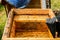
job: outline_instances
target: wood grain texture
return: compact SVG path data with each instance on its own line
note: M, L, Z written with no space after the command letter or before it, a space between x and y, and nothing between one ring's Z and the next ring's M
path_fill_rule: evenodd
M33 8L29 9L14 9L14 13L17 14L35 14L33 15L38 14L48 14L50 9L36 9Z
M50 17L47 15L48 16L41 15L43 16L38 15L40 16L36 15L17 15L14 17L14 21L19 22L46 22L46 19Z
M5 40L5 38L8 38L10 33L10 29L12 24L12 20L13 16L12 11L13 11L12 9L8 16L8 18L6 22L6 23L3 34L2 39L3 40Z
M11 28L10 30L7 28L5 30L6 33L10 33L7 35L7 34L3 33L4 35L3 35L3 38L5 38L6 40L17 40L18 37L22 38L21 37L24 37L24 36L27 37L27 38L30 37L31 38L32 35L33 37L37 38L38 35L38 38L39 38L38 40L41 38L52 38L53 39L53 37L50 31L48 28L47 24L46 24L46 21L47 19L55 17L55 15L53 14L53 12L51 11L51 9L13 9L13 11L10 12L10 14L12 14L12 15L9 15L9 17L8 17L8 22L11 22L9 23L9 26L7 22L6 27L7 27L7 25ZM26 31L26 30L21 30L21 29L19 29L17 30L17 28L19 28L21 26L21 24L18 24L22 22L23 23L23 22L41 22L41 24L36 24L36 25L38 25L37 27L37 29L39 29L39 30L32 30L33 32L20 32L20 31ZM24 28L29 29L29 28L32 28L32 27L29 27L29 25L28 25L30 23L26 24L26 27ZM16 22L13 24L13 26L11 24L13 19L13 22ZM10 39L11 38L17 37L15 39ZM30 26L33 25L33 24L30 24ZM16 32L16 30L19 31L19 32ZM33 28L36 28L33 26ZM21 40L24 40L24 39L21 39ZM15 14L14 16L13 14ZM8 31L6 32L6 30ZM46 32L45 30L47 30ZM22 36L21 34L23 34ZM7 36L6 38L5 36ZM14 18L12 19L12 18ZM20 22L18 23L18 22ZM39 25L41 25L39 26ZM15 28L15 27L17 27ZM9 36L10 35L10 37ZM3 40L5 40L3 39ZM31 40L33 40L31 39ZM10 21L9 20L10 20ZM34 24L35 25L35 24ZM42 25L42 26L41 26ZM42 28L41 27L42 27ZM41 28L41 29L40 29ZM19 31L20 30L20 31ZM30 30L29 30L30 31ZM40 31L41 30L41 31ZM9 32L10 31L10 32ZM20 36L19 36L20 35ZM40 36L39 36L40 35ZM9 38L8 38L9 37ZM7 38L7 39L6 39ZM19 40L19 39L18 39ZM27 39L26 39L27 40ZM29 40L30 40L30 39ZM37 40L37 39L36 40Z
M15 25L15 23L14 20L11 28L10 37L11 38L15 37L15 28L16 30Z
M46 23L42 23L32 22L27 22L25 23L16 23L16 38L23 37L34 37L47 38L53 38L53 36L52 36L48 27ZM44 30L43 31L43 29L44 29Z
M29 38L6 38L6 40L60 40L60 38L54 38L56 39L52 38L33 38L27 37Z

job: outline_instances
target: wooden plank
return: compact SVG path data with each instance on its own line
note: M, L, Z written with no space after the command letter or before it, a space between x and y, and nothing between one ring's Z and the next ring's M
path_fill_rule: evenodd
M19 38L19 37L38 37L39 38L40 37L40 38L53 38L52 34L51 34L50 30L48 29L48 26L46 25L46 23L36 23L34 24L34 23L28 23L27 24L25 23L24 26L20 26L21 23L19 25L16 25L18 27L19 26L20 28L16 30L16 38ZM31 28L31 30L26 30L28 29ZM24 27L24 29L20 29ZM43 31L42 29L44 29ZM35 27L35 28L32 28ZM17 24L17 23L16 23ZM28 25L27 25L28 24ZM33 30L32 29L33 29ZM35 30L36 29L36 30ZM49 30L49 31L48 30Z
M32 38L29 37L25 38L6 38L6 40L56 40L53 38Z
M49 37L49 38L53 38L53 37L49 29L47 24L45 24L47 23L43 24L45 28L45 25L48 31ZM45 29L44 28L44 30L45 30Z
M6 40L60 40L60 38L31 38L27 37L29 38L6 38Z
M12 20L13 16L12 11L13 11L12 9L8 16L8 18L6 22L6 23L3 34L2 39L5 40L5 38L9 37L11 25L12 25Z
M53 38L53 34L52 36L50 29L49 31L49 27L48 30L50 38Z
M34 38L30 37L20 38L22 37L18 38L7 38L4 40L60 40L60 38L35 38L33 37Z
M27 31L36 32L34 31L41 32L48 32L47 28L48 30L46 23L36 22L16 22L16 27L17 25L16 30L16 32ZM25 26L22 26L23 25ZM24 28L24 29L23 30L23 28ZM30 28L31 28L31 29L30 30ZM32 29L33 29L33 30L32 31ZM42 30L43 29L45 30Z
M49 10L51 9L14 9L14 13L17 14L35 14L33 15L38 14L49 14Z
M15 36L15 22L13 20L13 23L10 34L10 38L14 38Z
M40 38L50 38L49 33L47 32L39 32L35 31L37 32L17 32L16 34L16 38L25 37L34 37L37 38L35 37Z
M60 38L55 38L55 40L60 40Z
M42 16L38 15L40 16L36 15L35 16L31 15L17 15L14 17L14 21L19 22L46 22L46 19L50 17L47 16Z

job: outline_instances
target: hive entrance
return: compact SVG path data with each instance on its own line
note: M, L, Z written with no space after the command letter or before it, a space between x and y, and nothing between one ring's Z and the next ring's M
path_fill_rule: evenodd
M15 37L19 38L20 37L36 37L45 38L49 38L48 28L46 24L46 23L33 22L15 22ZM44 29L44 30L43 31L43 29Z

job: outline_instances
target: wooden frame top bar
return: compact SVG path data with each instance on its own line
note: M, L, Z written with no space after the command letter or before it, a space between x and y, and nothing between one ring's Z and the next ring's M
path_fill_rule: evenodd
M47 19L52 18L56 17L55 16L51 9L16 9L13 11L16 15L14 17L14 21L19 22L47 22ZM22 15L21 16L21 14L22 14ZM27 14L28 14L28 15L27 16ZM30 16L30 14L31 14L31 15ZM39 15L36 15L37 14ZM42 15L41 16L41 14L42 14Z
M17 15L15 16L14 17L14 21L19 22L46 22L46 19L50 17L47 16L42 16L38 15L40 16L36 15L18 15L20 16Z
M48 14L50 9L14 9L13 13L14 12L16 14L35 14L33 15L38 14Z
M60 40L60 39L54 38L56 39L52 38L32 38L28 37L26 38L6 38L6 40Z

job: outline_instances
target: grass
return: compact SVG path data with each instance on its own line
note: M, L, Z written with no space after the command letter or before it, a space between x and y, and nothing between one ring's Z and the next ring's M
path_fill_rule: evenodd
M3 5L0 4L0 40L1 40L1 39L3 32L6 21L6 16ZM53 10L60 9L60 0L51 0L52 2L51 1L52 5L51 3L52 6L51 6Z
M55 10L59 9L60 11L60 0L51 0L51 6L53 10Z
M1 40L1 39L3 32L6 21L6 15L4 9L4 8L0 3L0 40Z

